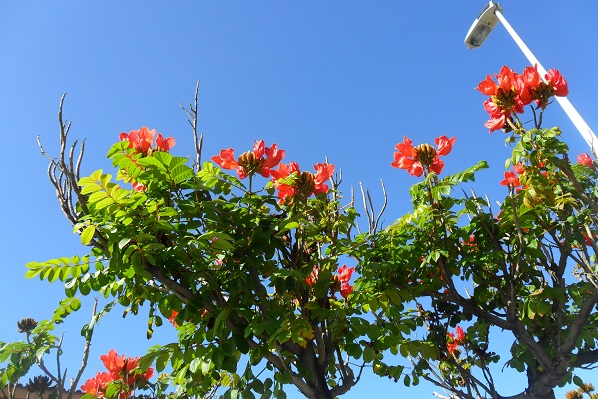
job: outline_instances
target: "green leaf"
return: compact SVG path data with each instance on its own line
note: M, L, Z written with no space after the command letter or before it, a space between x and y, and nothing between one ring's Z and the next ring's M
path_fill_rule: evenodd
M365 363L369 363L373 361L375 357L375 353L373 349L371 347L367 346L364 349L363 355L363 359Z
M154 362L159 353L159 352L155 351L151 351L139 359L138 367L142 370L147 370Z
M94 225L90 225L84 229L81 233L80 238L83 245L87 245L90 243L94 236L96 230L96 226Z
M196 373L202 362L203 361L199 358L195 358L190 362L189 369L191 373Z

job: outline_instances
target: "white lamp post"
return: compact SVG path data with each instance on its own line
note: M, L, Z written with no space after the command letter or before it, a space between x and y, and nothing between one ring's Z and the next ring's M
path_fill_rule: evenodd
M504 17L502 13L503 9L499 4L490 1L485 7L470 28L466 36L465 41L467 48L472 49L480 47L500 20L508 32L532 65L537 65L538 71L543 79L547 72L530 50L514 30ZM570 119L578 130L589 146L594 156L598 157L598 138L589 126L573 106L567 97L555 97Z

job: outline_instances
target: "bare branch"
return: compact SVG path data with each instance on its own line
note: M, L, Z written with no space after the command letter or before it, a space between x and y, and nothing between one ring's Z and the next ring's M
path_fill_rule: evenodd
M195 166L195 172L199 171L201 168L201 156L203 144L203 134L198 134L197 124L198 108L198 90L199 92L200 81L198 81L196 85L194 100L194 103L189 105L189 111L184 107L182 103L180 104L180 108L184 110L188 117L188 121L192 128L193 132L194 141L194 145L196 153Z
M82 362L77 374L69 390L67 399L72 399L73 396L79 384L80 379L87 365L90 349L93 332L93 327L87 336L85 342L84 346ZM92 312L92 316L91 320L94 321L97 313L97 308L98 300L99 299L95 298Z
M88 213L86 196L82 195L78 183L80 176L80 168L84 154L84 140L79 147L79 152L75 162L75 152L78 141L76 139L67 152L68 135L71 127L71 122L63 120L63 107L66 93L64 93L60 101L58 113L59 129L59 143L60 149L58 158L53 158L48 155L43 146L39 136L36 138L42 155L49 159L48 174L49 179L55 189L57 200L62 211L65 216L74 227L81 220L77 211L77 204L85 215ZM94 237L91 241L91 245L103 250L106 248L107 240L96 231Z
M368 226L368 232L371 234L375 234L379 227L380 220L386 208L388 200L386 191L385 186L382 180L380 180L381 182L383 197L383 205L378 213L374 218L375 210L371 196L369 190L364 189L363 185L360 181L360 188L362 196L363 205L365 212L367 220Z

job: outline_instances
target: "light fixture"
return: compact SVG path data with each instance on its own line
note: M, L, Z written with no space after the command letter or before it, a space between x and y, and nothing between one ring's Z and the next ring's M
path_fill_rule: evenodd
M470 28L465 39L465 45L470 49L480 47L497 24L498 24L499 20L496 14L496 11L502 12L502 7L498 4L490 1L481 12Z

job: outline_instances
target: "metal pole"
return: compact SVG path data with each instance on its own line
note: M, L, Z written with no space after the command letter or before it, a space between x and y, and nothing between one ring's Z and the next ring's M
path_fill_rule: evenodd
M590 147L592 153L598 158L598 138L589 126L566 97L562 97L554 96L572 122ZM537 68L543 80L547 72L523 41L507 21L498 9L494 13L502 23L513 39L532 65L537 65Z

